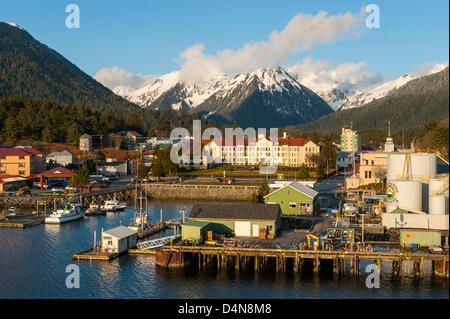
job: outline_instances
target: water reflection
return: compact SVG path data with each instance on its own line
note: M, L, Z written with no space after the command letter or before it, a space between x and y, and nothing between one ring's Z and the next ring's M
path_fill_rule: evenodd
M0 229L0 298L350 298L448 298L448 284L446 280L432 277L428 266L424 280L416 280L413 276L393 277L391 273L391 265L385 261L382 265L381 289L366 289L365 284L366 273L359 278L348 277L335 278L328 276L316 276L307 270L299 274L276 274L273 270L254 274L253 269L236 274L233 268L229 267L226 271L217 272L217 268L213 265L208 272L198 272L196 268L187 268L183 270L164 269L154 266L154 256L123 256L110 262L76 261L80 268L81 289L67 289L65 285L66 274L65 270L67 265L73 263L71 256L75 253L93 246L93 234L95 230L99 241L102 228L106 230L122 224L127 226L133 214L133 207L128 207L125 211L104 216L93 216L61 225L40 225L23 229ZM160 220L160 210L163 209L163 219L181 218L180 210L185 206L189 212L193 202L186 201L167 201L149 200L149 210L151 219L155 222ZM172 234L173 230L168 230L158 236Z

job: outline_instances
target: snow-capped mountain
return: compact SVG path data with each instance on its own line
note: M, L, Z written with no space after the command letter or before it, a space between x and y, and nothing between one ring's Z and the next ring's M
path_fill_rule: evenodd
M235 120L240 126L267 127L275 127L311 121L332 112L331 108L316 94L296 81L289 73L279 66L268 68L263 68L250 73L237 75L228 82L227 86L213 94L198 107L199 110L208 112L208 116L221 117L231 121Z
M393 80L380 83L367 87L357 87L348 83L334 83L315 81L303 81L302 83L311 89L329 104L336 111L359 107L372 101L387 96L390 92L403 86L409 82L422 76L437 73L444 69L448 65L444 63L435 65L425 73L411 74L405 74Z
M114 88L113 92L121 96L138 105L145 107L151 107L156 109L169 107L173 109L178 110L182 108L195 108L210 96L225 85L228 80L225 74L221 75L210 81L204 81L196 83L187 83L181 80L180 71L174 71L160 77L151 84L136 90L123 86L119 86Z
M347 97L343 102L336 110L342 110L349 109L361 106L370 102L376 99L382 98L389 94L389 92L400 87L404 85L417 77L409 74L405 74L395 79L384 83L371 88L353 91L353 94Z
M299 83L287 72L279 66L261 69L245 74L239 74L233 77L228 77L224 74L220 74L211 80L193 83L188 83L181 80L181 72L177 71L164 75L151 84L137 90L121 86L114 89L115 93L120 95L132 102L145 107L150 107L154 109L172 109L176 110L187 109L230 123L234 121L243 126L271 127L303 123L317 118L333 111L328 104L313 92Z

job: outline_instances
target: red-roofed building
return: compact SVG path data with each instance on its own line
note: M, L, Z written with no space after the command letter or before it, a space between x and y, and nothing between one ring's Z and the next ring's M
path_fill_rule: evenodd
M20 148L2 147L0 150L0 174L14 175L26 177L40 172L46 169L46 165L45 158L43 153L37 150L30 148Z
M56 168L33 175L32 178L38 178L40 179L40 183L41 191L43 188L43 183L47 184L50 177L51 178L62 178L69 179L72 175L72 171L66 168L62 167L56 167Z
M310 140L303 138L279 139L276 141L264 138L260 138L252 142L245 138L241 143L237 138L227 140L223 139L202 141L202 143L209 152L216 163L228 163L234 165L255 165L272 163L281 166L285 166L298 167L304 164L308 167L314 167L317 165L312 161L312 157L320 155L320 147Z

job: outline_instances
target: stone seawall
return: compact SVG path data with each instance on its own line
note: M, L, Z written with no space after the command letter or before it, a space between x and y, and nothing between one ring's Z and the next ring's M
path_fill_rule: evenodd
M248 186L226 185L199 185L177 184L150 183L152 184L142 185L144 192L147 191L149 198L168 199L190 199L213 200L248 200L252 195L258 191L258 186Z

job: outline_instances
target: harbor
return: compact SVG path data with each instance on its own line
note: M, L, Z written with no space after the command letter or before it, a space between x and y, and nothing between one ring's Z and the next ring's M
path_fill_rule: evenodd
M0 286L7 287L14 285L16 289L5 295L7 290L3 290L3 297L42 297L43 291L46 297L83 298L176 298L188 297L192 298L225 297L232 294L234 298L300 298L315 296L330 298L346 297L417 298L448 298L448 281L434 274L428 261L424 263L423 278L417 279L413 273L408 271L408 262L403 263L404 270L401 276L394 276L391 261L382 262L380 284L382 289L370 290L365 287L365 279L368 274L363 271L370 260L361 259L361 273L359 277L352 275L333 277L333 272L329 269L331 261L323 259L320 274L314 275L311 258L304 257L304 267L296 273L292 272L293 257L287 257L288 272L276 272L271 257L267 268L261 266L256 274L251 261L254 257L240 253L241 266L239 272L235 271L231 253L229 266L218 272L214 260L217 251L223 248L205 247L204 255L212 253L206 268L199 272L194 256L192 267L166 269L156 265L155 250L142 250L137 254L135 248L109 261L72 260L72 255L93 246L93 233L97 231L99 241L101 229L109 230L121 225L128 225L129 221L134 215L132 204L124 211L110 215L91 217L59 225L42 224L25 230L13 229L3 229L0 235L2 246L1 268L11 276L0 276ZM185 207L189 212L195 202L185 201L151 200L149 204L150 219L154 222L160 221L160 212L163 208L163 220L182 218L180 211ZM64 270L67 265L75 262L80 267L81 277L81 288L69 290L64 287L65 275ZM174 235L174 230L168 229L147 239L156 239ZM16 257L19 249L22 255L27 256L27 264ZM192 246L190 254L198 253L198 248ZM318 253L312 251L303 253L312 256ZM248 258L248 266L244 265L244 258ZM349 260L347 259L346 268L349 273ZM9 280L12 278L23 278L23 280ZM49 284L60 281L62 285ZM177 249L175 240L172 247ZM236 251L246 251L242 247ZM263 258L259 257L259 262L263 263Z

